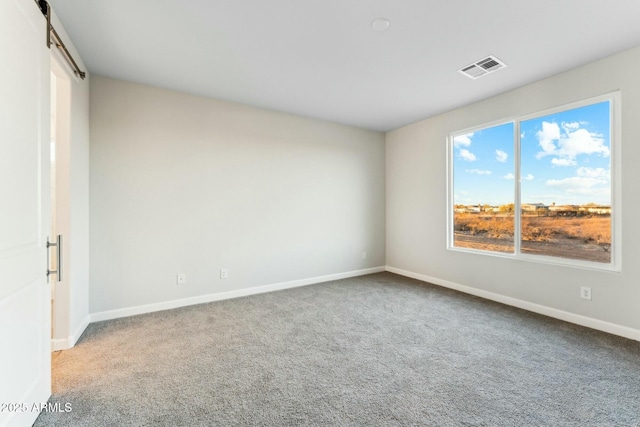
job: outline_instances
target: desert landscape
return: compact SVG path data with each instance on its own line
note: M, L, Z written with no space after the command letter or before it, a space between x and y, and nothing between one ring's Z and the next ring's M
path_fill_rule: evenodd
M521 252L606 263L611 262L611 219L609 214L582 214L578 212L574 215L523 214L522 219L522 235ZM510 253L514 252L514 218L512 213L488 212L456 212L454 216L454 246L459 247Z

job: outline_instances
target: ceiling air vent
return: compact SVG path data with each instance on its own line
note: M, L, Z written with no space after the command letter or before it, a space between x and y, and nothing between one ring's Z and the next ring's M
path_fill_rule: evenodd
M485 75L498 70L507 66L501 61L497 58L493 56L488 57L467 66L457 71L474 80Z

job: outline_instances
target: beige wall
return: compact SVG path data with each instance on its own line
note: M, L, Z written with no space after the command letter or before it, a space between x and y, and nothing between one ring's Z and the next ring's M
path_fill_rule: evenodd
M377 267L385 264L384 134L101 77L91 77L91 313L102 312ZM187 286L176 286L176 273L187 274ZM229 279L220 279L219 268L229 268Z
M568 313L584 324L590 324L590 319L601 321L597 326L603 326L606 322L635 330L630 333L640 339L640 318L638 304L640 300L640 264L636 259L640 253L640 223L637 218L640 207L640 170L636 164L640 154L640 82L636 71L640 66L640 47L507 93L386 133L386 182L387 204L386 243L387 265L452 286L461 286L474 293L512 302L547 313ZM622 106L622 189L622 273L603 272L446 250L446 202L447 198L446 141L448 133L495 121L542 110L617 90L621 90ZM579 299L580 285L592 287L593 301Z

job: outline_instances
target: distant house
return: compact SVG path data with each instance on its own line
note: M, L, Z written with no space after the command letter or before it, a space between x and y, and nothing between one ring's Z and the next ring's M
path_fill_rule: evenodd
M604 215L610 215L611 213L611 207L606 205L587 204L589 205L584 205L579 208L580 211L583 212L591 214Z
M500 211L500 208L497 206L492 206L477 204L479 205L456 205L453 210L457 213L472 213L491 212L496 213Z
M554 202L552 205L548 207L549 213L553 216L578 216L580 206L576 205L557 205L556 206Z
M553 205L549 206L549 210L553 212L568 211L577 210L579 206L569 205L559 205L551 204Z
M533 203L529 204L521 204L521 207L522 211L533 212L544 211L549 210L549 206L542 204L544 203Z

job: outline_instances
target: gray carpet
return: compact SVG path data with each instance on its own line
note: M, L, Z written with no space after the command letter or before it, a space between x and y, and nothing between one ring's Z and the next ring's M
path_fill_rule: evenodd
M75 348L62 352L54 361L53 395L50 402L71 405L71 412L42 413L35 426L291 426L295 425L400 426L640 426L640 343L577 326L388 273L382 273L300 288L91 324Z

